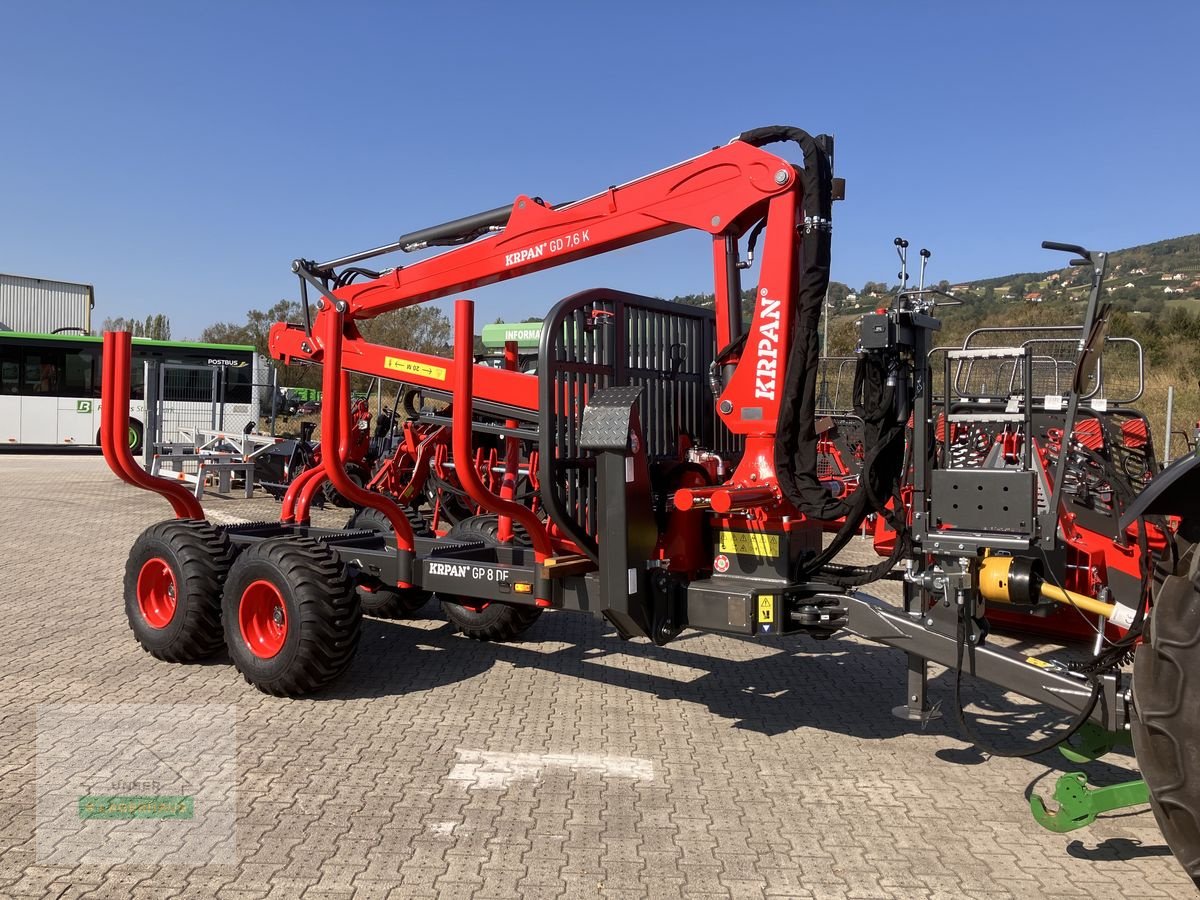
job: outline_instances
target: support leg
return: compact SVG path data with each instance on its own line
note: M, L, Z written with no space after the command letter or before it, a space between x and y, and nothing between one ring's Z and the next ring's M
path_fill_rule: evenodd
M894 716L909 721L919 721L923 722L941 717L941 713L929 706L927 698L928 661L923 657L911 653L907 655L907 684L906 703L891 709Z

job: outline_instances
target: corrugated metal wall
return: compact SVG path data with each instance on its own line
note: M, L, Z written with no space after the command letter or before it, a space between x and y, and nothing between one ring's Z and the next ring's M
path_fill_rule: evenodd
M0 330L40 333L49 333L61 328L80 328L90 332L93 289L91 285L55 281L0 273Z

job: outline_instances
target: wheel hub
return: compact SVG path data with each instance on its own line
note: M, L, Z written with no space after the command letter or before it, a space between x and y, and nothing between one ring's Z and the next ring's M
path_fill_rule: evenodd
M174 616L177 605L177 589L174 572L166 561L158 556L144 563L137 578L136 593L139 610L144 620L153 628L161 629L169 625Z
M275 585L265 580L259 580L250 584L243 593L238 610L239 629L242 637L250 651L261 659L270 659L277 655L283 647L287 636L287 616L283 596Z

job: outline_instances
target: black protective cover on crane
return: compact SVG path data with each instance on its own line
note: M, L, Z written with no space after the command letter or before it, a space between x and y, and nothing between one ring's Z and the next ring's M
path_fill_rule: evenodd
M834 519L847 513L847 504L832 497L817 478L817 436L815 428L816 380L820 353L818 330L830 279L832 191L832 168L828 155L812 135L792 126L767 126L744 132L737 139L758 147L787 140L797 143L804 154L804 167L800 172L803 195L803 226L796 301L792 306L791 339L777 427L775 450L775 469L783 495L800 511L815 518Z

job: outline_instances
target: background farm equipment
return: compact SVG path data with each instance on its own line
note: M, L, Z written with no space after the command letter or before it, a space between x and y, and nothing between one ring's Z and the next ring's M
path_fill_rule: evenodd
M178 519L148 528L130 553L125 600L133 631L147 651L167 661L201 658L224 644L238 670L261 691L290 696L321 689L345 671L359 636L364 594L385 592L387 614L409 613L436 593L449 620L471 638L493 640L521 636L549 609L591 612L608 620L621 636L668 644L686 627L745 636L803 634L822 639L843 630L907 653L908 673L902 717L925 720L928 663L954 669L959 723L973 742L989 747L965 713L958 688L964 672L1070 714L1070 725L1021 750L1035 753L1093 723L1108 733L1131 731L1153 806L1170 844L1193 877L1200 875L1199 797L1194 760L1200 610L1190 576L1191 550L1151 538L1145 515L1194 516L1185 487L1200 477L1193 457L1150 483L1119 519L1115 534L1136 536L1129 579L1109 578L1110 596L1085 596L1054 584L1059 528L1076 448L1069 438L1056 456L1035 446L1034 404L973 411L943 400L945 427L997 420L1017 430L990 466L958 467L933 437L938 410L931 361L935 292L918 288L863 319L853 405L862 436L857 489L836 497L819 469L817 332L828 281L832 203L841 188L832 175L832 140L781 126L746 132L723 147L580 201L556 205L523 194L510 205L408 233L392 244L322 263L296 260L305 322L274 326L269 346L277 359L322 365L324 443L320 463L291 479L278 521L213 528L191 496L130 469L127 452L111 437L125 426L119 392L106 395L106 455L118 475L170 498ZM473 364L474 304L456 301L453 360L368 343L355 321L687 229L704 232L711 240L716 309L711 311L608 289L585 290L559 301L544 319L536 374ZM1127 630L1077 666L1025 656L986 641L992 606L1035 607L1048 600L1079 604ZM349 391L349 371L400 380L422 397L402 437L404 453L370 491L352 478L357 426ZM1065 399L1061 434L1071 436L1103 342L1104 316L1097 303L1105 256L1067 245L1045 245L1078 253L1096 275ZM872 514L889 519L898 536L886 560L867 569L839 565L833 558ZM314 528L308 511L325 482L362 510L346 529ZM1012 359L1025 399L1033 396L1029 348L947 351L946 360ZM743 326L741 240L764 238L752 320ZM896 608L856 589L896 568L904 573L905 605ZM359 265L372 257L450 248L383 273ZM793 141L804 153L801 167L762 148ZM129 342L110 337L105 366L121 368ZM1157 586L1152 623L1141 646L1149 597ZM1122 666L1137 647L1134 677ZM841 520L827 541L823 523Z
M315 423L301 422L299 437L279 440L257 457L260 487L281 500L289 485L304 472L320 468L322 463L322 443L312 441ZM360 487L370 481L372 471L390 432L391 415L381 416L375 436L371 433L371 415L367 400L361 399L353 402L350 413L353 424L345 466L352 481ZM322 485L322 502L344 507L351 506L350 502L327 481Z

